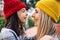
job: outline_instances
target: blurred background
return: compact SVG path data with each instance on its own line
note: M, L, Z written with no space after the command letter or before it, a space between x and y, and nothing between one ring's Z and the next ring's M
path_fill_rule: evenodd
M4 4L3 0L0 0L0 31L3 26L5 22L5 19L3 17L3 4Z

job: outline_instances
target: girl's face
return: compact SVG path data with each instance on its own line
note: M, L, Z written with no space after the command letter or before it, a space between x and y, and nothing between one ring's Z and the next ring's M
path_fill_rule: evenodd
M34 12L32 16L36 22L38 20L40 16L39 17L40 12L40 9L39 8L35 8Z
M17 12L18 17L22 23L25 23L26 21L27 15L28 15L26 10L27 9L23 8Z

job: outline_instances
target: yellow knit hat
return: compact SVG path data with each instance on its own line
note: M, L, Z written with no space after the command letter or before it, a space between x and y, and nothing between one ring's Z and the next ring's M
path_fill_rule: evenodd
M59 7L59 18L60 16L60 0L55 0L58 1Z
M58 21L59 17L59 6L60 8L58 1L54 0L41 0L37 2L36 7L40 9L46 13L48 15L56 22Z

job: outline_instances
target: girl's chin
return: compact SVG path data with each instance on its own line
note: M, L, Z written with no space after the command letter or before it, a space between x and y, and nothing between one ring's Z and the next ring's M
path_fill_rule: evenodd
M26 21L25 21L21 23L26 23Z

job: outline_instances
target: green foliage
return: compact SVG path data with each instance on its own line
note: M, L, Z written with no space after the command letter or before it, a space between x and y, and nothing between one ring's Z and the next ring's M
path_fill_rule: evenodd
M57 23L60 23L60 16L59 19Z
M2 17L0 17L0 30L1 30L3 26L4 28L5 19Z
M32 18L29 16L28 19L28 24L29 28L34 26L34 22Z

